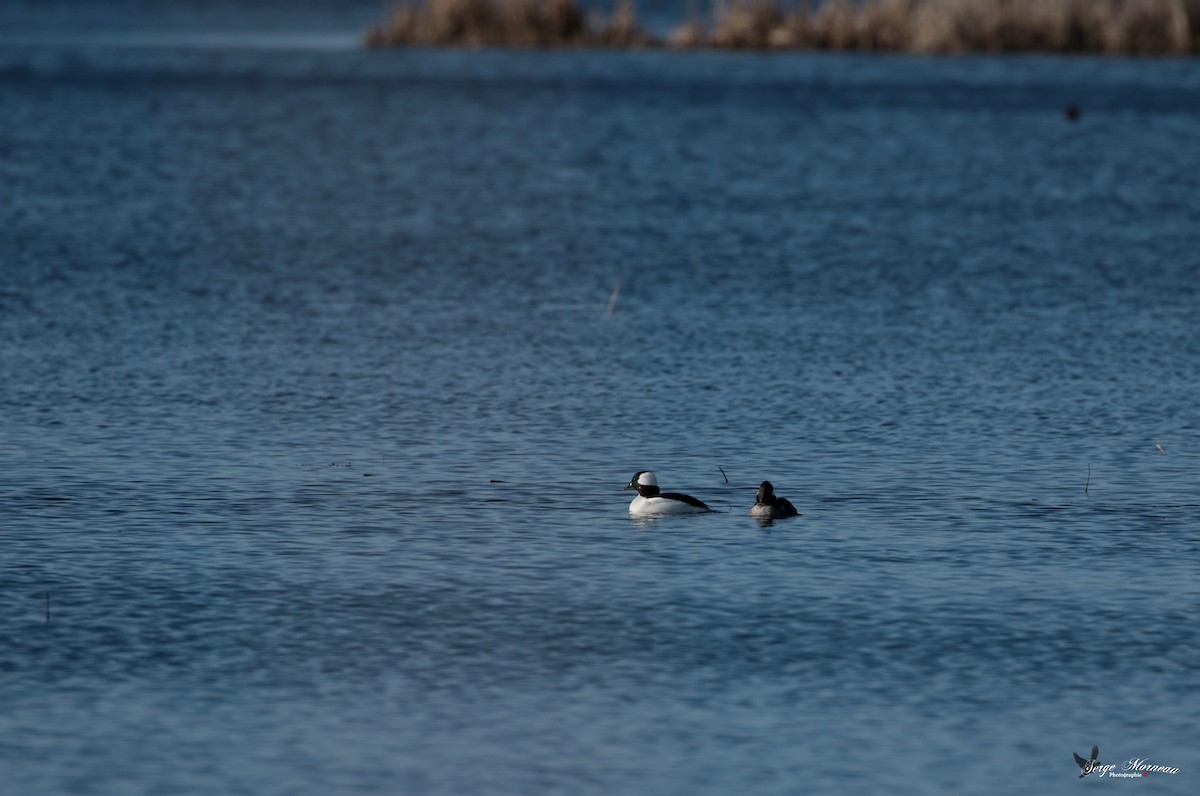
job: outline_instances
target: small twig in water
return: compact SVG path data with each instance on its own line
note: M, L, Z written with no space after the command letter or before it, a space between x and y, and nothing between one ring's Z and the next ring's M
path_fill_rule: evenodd
M619 280L616 283L610 298L610 301L607 308L606 315L607 316L611 317L614 311L621 288L621 284Z
M1088 494L1090 484L1091 470L1090 463L1088 466L1088 474L1087 481L1085 484L1085 495Z
M723 469L719 464L718 468L721 472L725 480L725 483L728 484L729 480Z

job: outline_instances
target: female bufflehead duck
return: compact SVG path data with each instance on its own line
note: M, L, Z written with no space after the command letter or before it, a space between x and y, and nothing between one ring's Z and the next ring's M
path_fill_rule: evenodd
M640 471L633 476L630 483L623 489L636 489L638 494L629 505L630 514L643 515L676 514L708 512L713 510L698 499L684 494L660 492L654 472Z
M763 481L757 493L755 504L749 511L749 515L761 519L773 519L798 516L799 512L795 508L786 498L777 497L774 493L772 484L768 481Z

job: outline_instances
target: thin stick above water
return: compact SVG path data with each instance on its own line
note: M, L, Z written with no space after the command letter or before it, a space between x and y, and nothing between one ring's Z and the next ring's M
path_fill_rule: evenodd
M614 311L621 288L621 284L619 280L616 283L610 298L610 301L607 308L606 315L607 316L611 317Z

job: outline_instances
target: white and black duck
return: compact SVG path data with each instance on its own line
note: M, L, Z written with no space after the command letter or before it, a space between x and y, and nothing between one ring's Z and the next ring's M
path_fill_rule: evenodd
M629 508L630 513L636 515L653 515L699 513L713 510L699 499L684 494L660 491L655 474L649 471L638 471L624 489L636 489L638 494L631 502Z

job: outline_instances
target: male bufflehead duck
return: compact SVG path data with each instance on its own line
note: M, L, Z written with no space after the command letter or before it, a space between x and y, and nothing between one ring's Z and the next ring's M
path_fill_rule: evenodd
M755 504L749 511L750 516L762 519L773 519L798 516L799 512L795 508L786 498L777 497L774 493L772 484L768 481L763 481L757 493Z
M708 512L713 510L698 499L684 494L660 492L654 473L647 471L636 472L631 481L624 489L636 489L638 494L629 505L630 514L643 515L676 514Z

